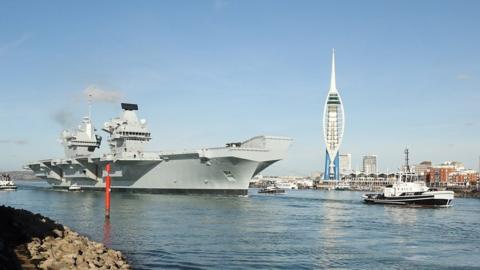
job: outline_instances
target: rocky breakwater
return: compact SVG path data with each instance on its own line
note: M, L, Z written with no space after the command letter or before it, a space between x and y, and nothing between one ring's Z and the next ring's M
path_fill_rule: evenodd
M7 269L132 269L120 252L108 248L102 244L90 240L86 237L82 236L66 227L38 214L34 214L28 211L4 206L0 206L0 270Z

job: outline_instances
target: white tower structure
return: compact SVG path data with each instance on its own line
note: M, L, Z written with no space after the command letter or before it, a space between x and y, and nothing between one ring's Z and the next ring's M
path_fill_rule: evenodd
M338 90L336 87L335 62L335 50L332 51L332 66L330 88L325 102L323 123L324 137L326 148L325 170L324 179L327 180L340 180L339 165L339 149L342 141L344 130L345 120L343 104Z

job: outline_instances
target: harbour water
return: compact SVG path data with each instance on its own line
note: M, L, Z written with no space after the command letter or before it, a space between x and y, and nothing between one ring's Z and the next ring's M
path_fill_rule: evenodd
M284 195L261 195L253 188L246 197L198 196L112 193L112 206L110 223L104 223L104 194L100 192L77 192L55 191L40 183L17 181L18 191L0 192L0 204L21 208L45 215L96 241L103 242L111 247L122 251L136 269L243 269L247 268L276 269L479 269L480 235L480 199L456 198L453 207L446 209L416 208L363 204L360 192L339 191L293 190Z

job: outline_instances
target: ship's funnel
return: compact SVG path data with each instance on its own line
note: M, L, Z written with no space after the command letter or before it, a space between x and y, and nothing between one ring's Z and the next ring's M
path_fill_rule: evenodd
M123 110L134 111L138 110L138 106L137 104L125 103L121 103L121 107Z

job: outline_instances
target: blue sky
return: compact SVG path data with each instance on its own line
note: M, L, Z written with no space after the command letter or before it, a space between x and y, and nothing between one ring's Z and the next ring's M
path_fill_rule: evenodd
M62 128L52 117L62 111L72 117L70 123L75 124L88 110L82 95L87 86L119 94L122 101L139 103L140 116L148 120L153 136L149 150L168 150L222 145L226 142L242 140L258 134L289 136L295 139L288 158L267 169L266 174L309 174L323 169L324 157L322 122L323 107L329 84L331 49L336 48L337 82L346 110L346 128L341 152L353 154L353 167L359 166L362 154L377 154L380 168L393 170L401 165L404 146L410 146L413 161L432 160L435 164L447 160L461 160L469 167L477 169L480 152L479 87L480 1L229 1L220 1L4 1L0 3L0 170L19 169L24 163L38 159L63 156L63 150L57 140ZM99 101L94 104L93 115L97 128L120 112L119 104Z

